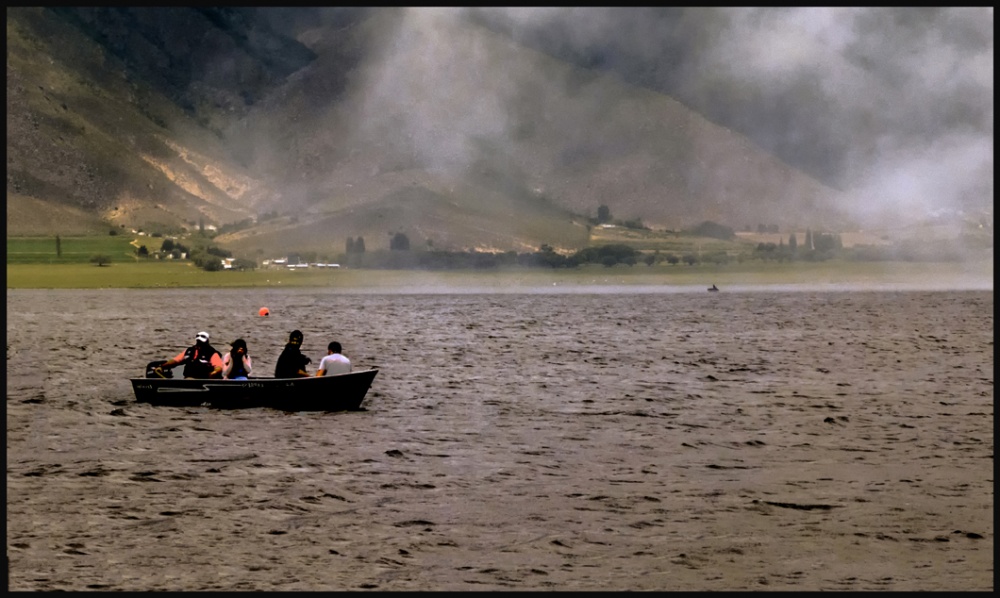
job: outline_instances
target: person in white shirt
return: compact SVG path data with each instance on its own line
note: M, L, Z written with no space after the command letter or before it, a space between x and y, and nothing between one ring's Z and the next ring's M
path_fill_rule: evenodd
M329 342L328 349L328 354L320 361L316 375L317 377L321 376L348 373L352 371L352 366L350 360L345 356L341 354L342 348L341 344L337 341Z

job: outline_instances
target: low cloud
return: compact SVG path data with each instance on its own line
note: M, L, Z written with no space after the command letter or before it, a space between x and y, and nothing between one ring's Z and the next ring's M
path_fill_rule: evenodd
M717 119L722 119L783 158L846 192L849 211L884 223L916 220L944 212L973 212L992 219L993 171L993 7L923 8L812 7L770 8L509 8L480 10L514 37L626 75L671 93ZM412 17L426 24L425 35L434 35L430 9L412 9ZM443 48L467 51L455 40L444 37L435 39ZM438 9L438 18L452 9ZM720 88L732 94L720 98Z

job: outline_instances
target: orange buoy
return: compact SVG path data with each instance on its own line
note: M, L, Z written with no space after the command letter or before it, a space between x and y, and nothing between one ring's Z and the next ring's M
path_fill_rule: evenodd
M269 314L269 309L266 307L261 307L259 311L259 315L262 316L268 316Z

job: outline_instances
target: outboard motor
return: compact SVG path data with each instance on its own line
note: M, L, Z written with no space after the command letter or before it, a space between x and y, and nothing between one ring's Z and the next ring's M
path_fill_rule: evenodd
M150 362L146 365L145 378L172 378L172 370L162 370L162 375L155 372L154 369L164 364L168 360L159 360Z

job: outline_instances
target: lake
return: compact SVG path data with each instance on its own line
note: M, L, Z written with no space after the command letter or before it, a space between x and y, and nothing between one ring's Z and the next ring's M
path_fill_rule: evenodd
M74 590L985 590L993 588L993 292L782 288L666 291L650 287L623 291L605 288L520 292L333 292L320 289L134 290L7 290L7 530L10 590ZM356 367L381 368L360 413L314 413L155 407L134 402L128 378L142 376L146 362L174 356L206 329L220 351L237 337L246 339L258 375L269 375L289 333L300 328L313 372L330 340L339 340Z

